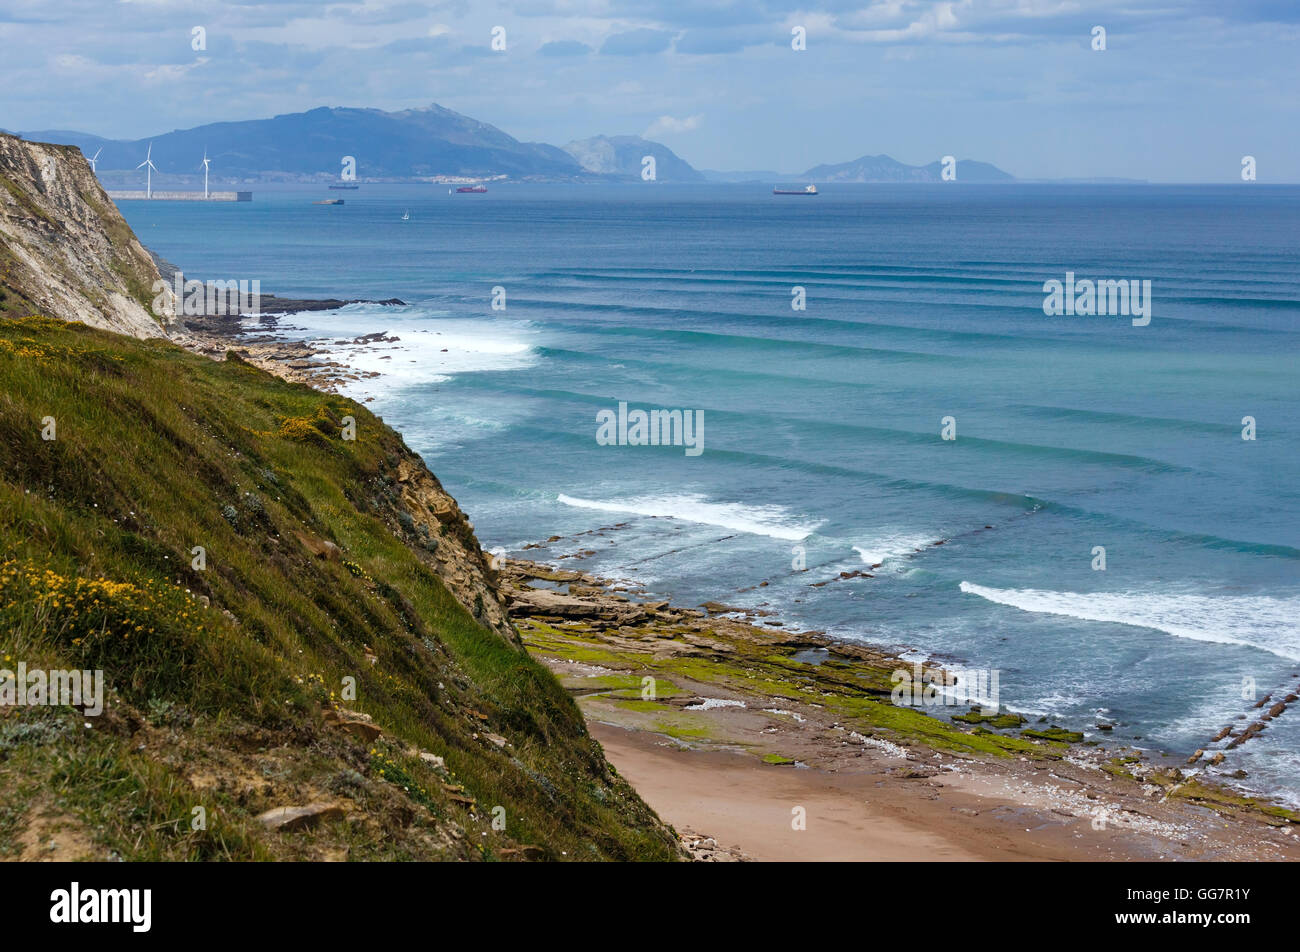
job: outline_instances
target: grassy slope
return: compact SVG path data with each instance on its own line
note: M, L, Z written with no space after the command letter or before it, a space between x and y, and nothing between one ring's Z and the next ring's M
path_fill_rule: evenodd
M60 829L88 855L134 859L575 857L580 858L670 858L675 850L669 833L603 758L570 698L536 661L475 621L392 526L397 463L410 455L400 438L359 405L279 380L235 359L217 364L163 342L140 342L44 318L0 322L0 655L15 665L104 669L112 700L104 716L91 721L69 708L0 708L0 851L13 855L40 830ZM265 809L314 800L344 803L348 817L295 833L268 833L252 818ZM358 681L357 699L341 706L368 713L385 734L367 744L321 719L349 675ZM342 560L316 560L296 535L336 542ZM338 437L345 414L358 422L355 443ZM193 546L207 549L206 571L191 568ZM418 758L418 749L445 757L445 771ZM191 829L195 806L206 808L207 829ZM56 440L41 439L46 416L56 419ZM505 831L491 829L495 806L504 807Z

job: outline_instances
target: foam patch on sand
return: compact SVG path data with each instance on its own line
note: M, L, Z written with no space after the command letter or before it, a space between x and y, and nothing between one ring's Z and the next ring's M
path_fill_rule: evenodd
M726 699L707 698L696 704L687 705L685 709L693 711L734 707L743 708L747 706L745 702L741 701Z

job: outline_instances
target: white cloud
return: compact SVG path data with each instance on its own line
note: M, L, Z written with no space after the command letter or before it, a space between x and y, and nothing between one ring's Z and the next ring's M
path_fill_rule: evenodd
M201 67L209 61L207 57L198 57L193 63L185 64L162 64L144 72L143 77L146 82L153 83L173 83L182 79L191 71Z
M652 122L641 135L646 138L655 138L659 136L678 134L693 131L701 126L703 119L702 113L680 119L665 114Z

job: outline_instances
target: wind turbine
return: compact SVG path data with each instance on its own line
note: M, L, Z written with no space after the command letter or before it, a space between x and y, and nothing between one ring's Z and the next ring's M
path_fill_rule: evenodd
M208 174L210 161L206 155L206 148L202 162L205 174L205 185L204 194L205 200L209 198L208 183Z
M97 173L97 160L99 156L102 151L102 146L89 161L92 166L92 173Z
M146 197L151 199L151 172L156 169L151 160L151 153L152 143L149 144L146 160L136 167L138 168L147 167L147 186Z

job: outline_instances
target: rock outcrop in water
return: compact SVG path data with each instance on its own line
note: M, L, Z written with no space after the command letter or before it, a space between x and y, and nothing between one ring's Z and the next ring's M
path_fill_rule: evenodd
M94 175L87 160L77 148L28 141L0 133L0 293L0 316L17 317L40 313L142 338L163 336L163 329L149 311L153 285L160 277L152 259L134 235Z

